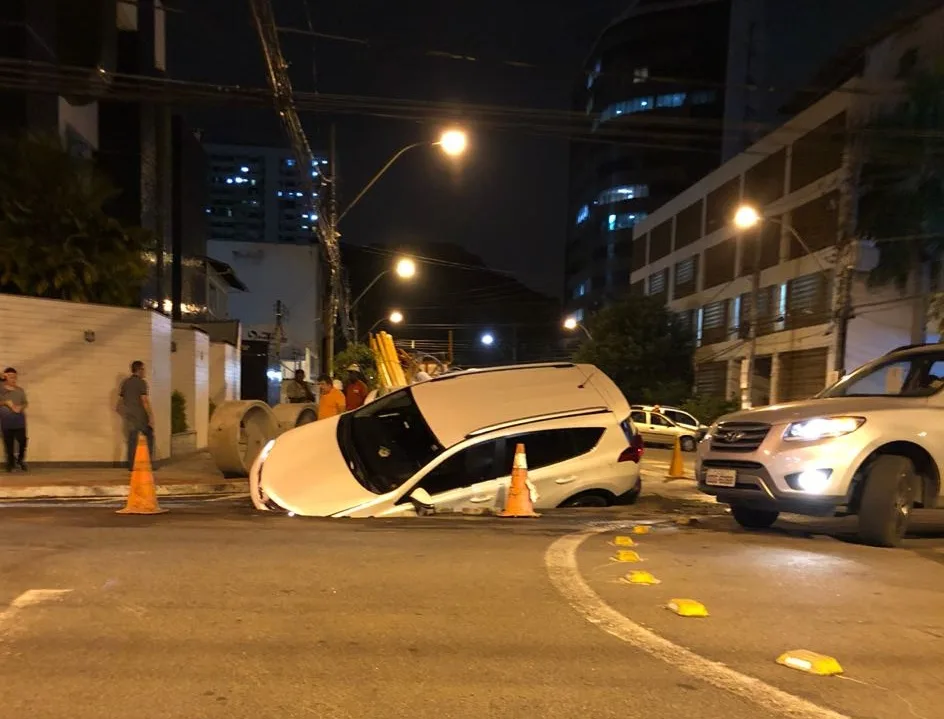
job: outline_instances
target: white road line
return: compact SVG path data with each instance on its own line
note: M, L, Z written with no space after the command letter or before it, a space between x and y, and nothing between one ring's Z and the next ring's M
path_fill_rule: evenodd
M576 556L577 550L585 540L612 528L600 527L583 532L562 537L551 544L545 555L545 563L551 582L567 601L590 623L682 672L757 705L766 710L797 719L850 719L848 717L776 688L758 679L741 673L721 663L707 659L658 635L627 618L605 603L584 580L579 571Z
M0 612L0 638L8 629L13 627L19 614L26 608L39 604L60 599L73 590L69 589L31 589L16 597L8 608Z

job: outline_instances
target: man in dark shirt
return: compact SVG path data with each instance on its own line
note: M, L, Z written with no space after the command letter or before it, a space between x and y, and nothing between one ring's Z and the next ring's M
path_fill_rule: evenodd
M131 375L122 382L119 392L119 398L117 410L124 420L124 430L127 438L128 458L129 469L133 469L135 453L139 434L143 433L147 441L149 453L149 458L153 463L154 455L153 411L149 400L147 383L144 379L146 365L141 361L134 361L131 365Z
M21 470L26 471L25 456L27 441L25 408L28 404L25 391L18 384L18 378L16 370L9 366L3 373L3 380L0 384L0 429L2 433L6 456L6 466L8 472L12 472L18 465Z

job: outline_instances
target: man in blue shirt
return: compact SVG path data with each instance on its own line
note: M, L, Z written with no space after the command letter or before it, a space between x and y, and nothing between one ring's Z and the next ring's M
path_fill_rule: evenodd
M17 466L22 470L26 471L25 457L27 441L25 408L28 404L25 391L18 384L18 378L16 370L9 366L3 373L3 381L0 385L0 422L5 450L7 472L13 472Z

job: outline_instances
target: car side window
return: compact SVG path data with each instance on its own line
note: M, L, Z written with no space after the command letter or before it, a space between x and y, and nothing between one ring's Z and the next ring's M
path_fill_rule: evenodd
M632 422L642 424L649 424L646 416L646 412L642 411L632 411L630 417Z
M433 495L491 480L510 474L510 464L505 468L502 454L504 439L481 442L462 450L443 462L424 477L417 485Z
M658 426L667 427L673 426L671 422L664 416L652 413L651 418L651 424Z
M692 426L698 426L699 423L695 420L695 418L688 414L677 410L668 410L663 413L676 424L680 424Z
M559 463L587 453L596 446L604 432L603 428L580 427L576 428L547 430L523 434L508 438L509 456L518 442L525 445L528 467L533 470Z

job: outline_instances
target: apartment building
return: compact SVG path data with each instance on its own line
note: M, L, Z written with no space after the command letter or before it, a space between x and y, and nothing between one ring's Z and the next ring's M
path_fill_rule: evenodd
M942 56L944 9L923 16L897 19L886 35L859 49L859 60L842 85L654 212L635 226L630 291L663 297L671 309L690 326L696 338L696 392L741 399L746 404L761 405L809 397L822 389L839 369L854 367L908 341L916 305L895 288L869 288L866 275L874 265L874 251L855 239L854 130L879 106L894 100L910 73ZM839 247L843 247L841 264L852 267L849 290L852 312L844 348L837 327ZM763 218L754 230L741 231L732 223L735 212L743 204L754 206ZM753 378L748 378L755 266L758 270L756 339Z

